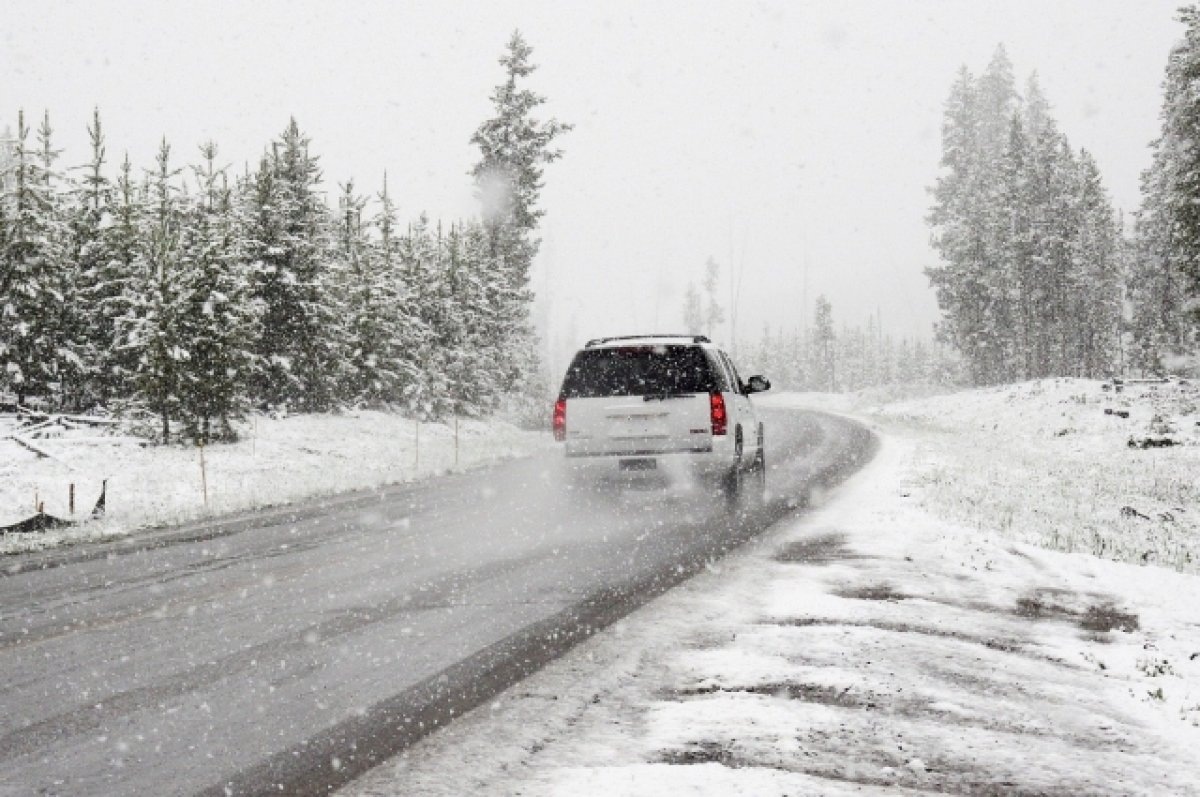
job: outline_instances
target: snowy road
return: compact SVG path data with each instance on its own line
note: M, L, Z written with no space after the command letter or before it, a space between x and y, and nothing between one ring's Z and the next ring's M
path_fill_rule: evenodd
M487 698L769 525L810 489L852 471L871 445L864 428L827 416L780 410L767 416L774 501L733 528L720 506L692 495L633 492L574 509L559 490L553 458L516 461L468 474L214 527L164 532L149 545L124 543L10 559L0 584L0 794L319 793L339 785Z

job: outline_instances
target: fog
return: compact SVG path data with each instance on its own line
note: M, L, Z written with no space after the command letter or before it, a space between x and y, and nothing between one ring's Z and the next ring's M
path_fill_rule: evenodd
M213 138L236 171L253 160L294 114L321 156L328 190L351 177L362 192L377 192L385 170L403 217L459 218L477 212L468 170L475 158L468 138L489 110L488 94L501 77L496 60L513 28L522 30L540 67L530 84L548 98L545 112L576 127L561 141L565 157L546 170L542 251L533 280L552 361L590 335L679 330L684 292L712 255L720 264L724 304L738 283L736 342L727 323L717 337L745 345L767 325L794 327L819 293L830 297L837 322L859 323L873 313L894 336L927 336L938 311L921 270L934 261L924 219L940 153L941 109L955 71L964 64L979 72L1003 41L1021 82L1035 69L1065 134L1097 157L1116 206L1130 212L1138 205L1138 174L1148 163L1147 143L1156 135L1162 69L1179 29L1173 18L1177 2L1089 2L636 3L414 2L336 6L325 3L85 4L10 2L0 69L8 125L22 107L35 118L48 108L67 164L86 157L85 127L94 104L101 108L114 164L126 149L137 166L149 166L160 138L170 139L180 164L194 160L198 143Z

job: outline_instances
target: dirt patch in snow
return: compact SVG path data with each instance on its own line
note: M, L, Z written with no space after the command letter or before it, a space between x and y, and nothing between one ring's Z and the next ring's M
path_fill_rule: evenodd
M1131 632L1139 629L1140 623L1137 615L1120 609L1109 596L1093 593L1081 594L1058 588L1040 588L1021 595L1017 598L1014 614L1019 617L1036 620L1058 620L1074 623L1083 630L1095 633L1104 633L1116 630Z
M847 545L846 535L842 533L832 532L792 542L780 548L774 557L778 562L817 565L823 565L841 561L875 558L857 553Z
M844 598L875 601L901 601L909 599L911 596L898 590L894 586L887 583L879 583L848 589L835 591L834 594Z

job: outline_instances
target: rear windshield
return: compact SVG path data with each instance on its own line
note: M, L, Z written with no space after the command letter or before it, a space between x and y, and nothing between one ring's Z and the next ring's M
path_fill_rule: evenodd
M584 350L577 353L568 370L562 387L562 397L567 398L702 393L720 390L704 350L694 346L638 346Z

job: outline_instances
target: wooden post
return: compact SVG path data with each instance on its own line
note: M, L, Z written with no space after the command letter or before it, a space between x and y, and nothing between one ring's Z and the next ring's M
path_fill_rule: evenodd
M41 506L39 493L36 487L35 490L35 496L34 507L35 513L40 511L39 507Z
M454 466L457 470L459 463L459 418L457 413L454 418Z
M207 487L206 466L204 454L204 448L203 444L199 444L200 467L201 467L202 486L204 506L207 508L208 502Z
M69 513L74 516L75 508L75 484L70 482L69 489Z

